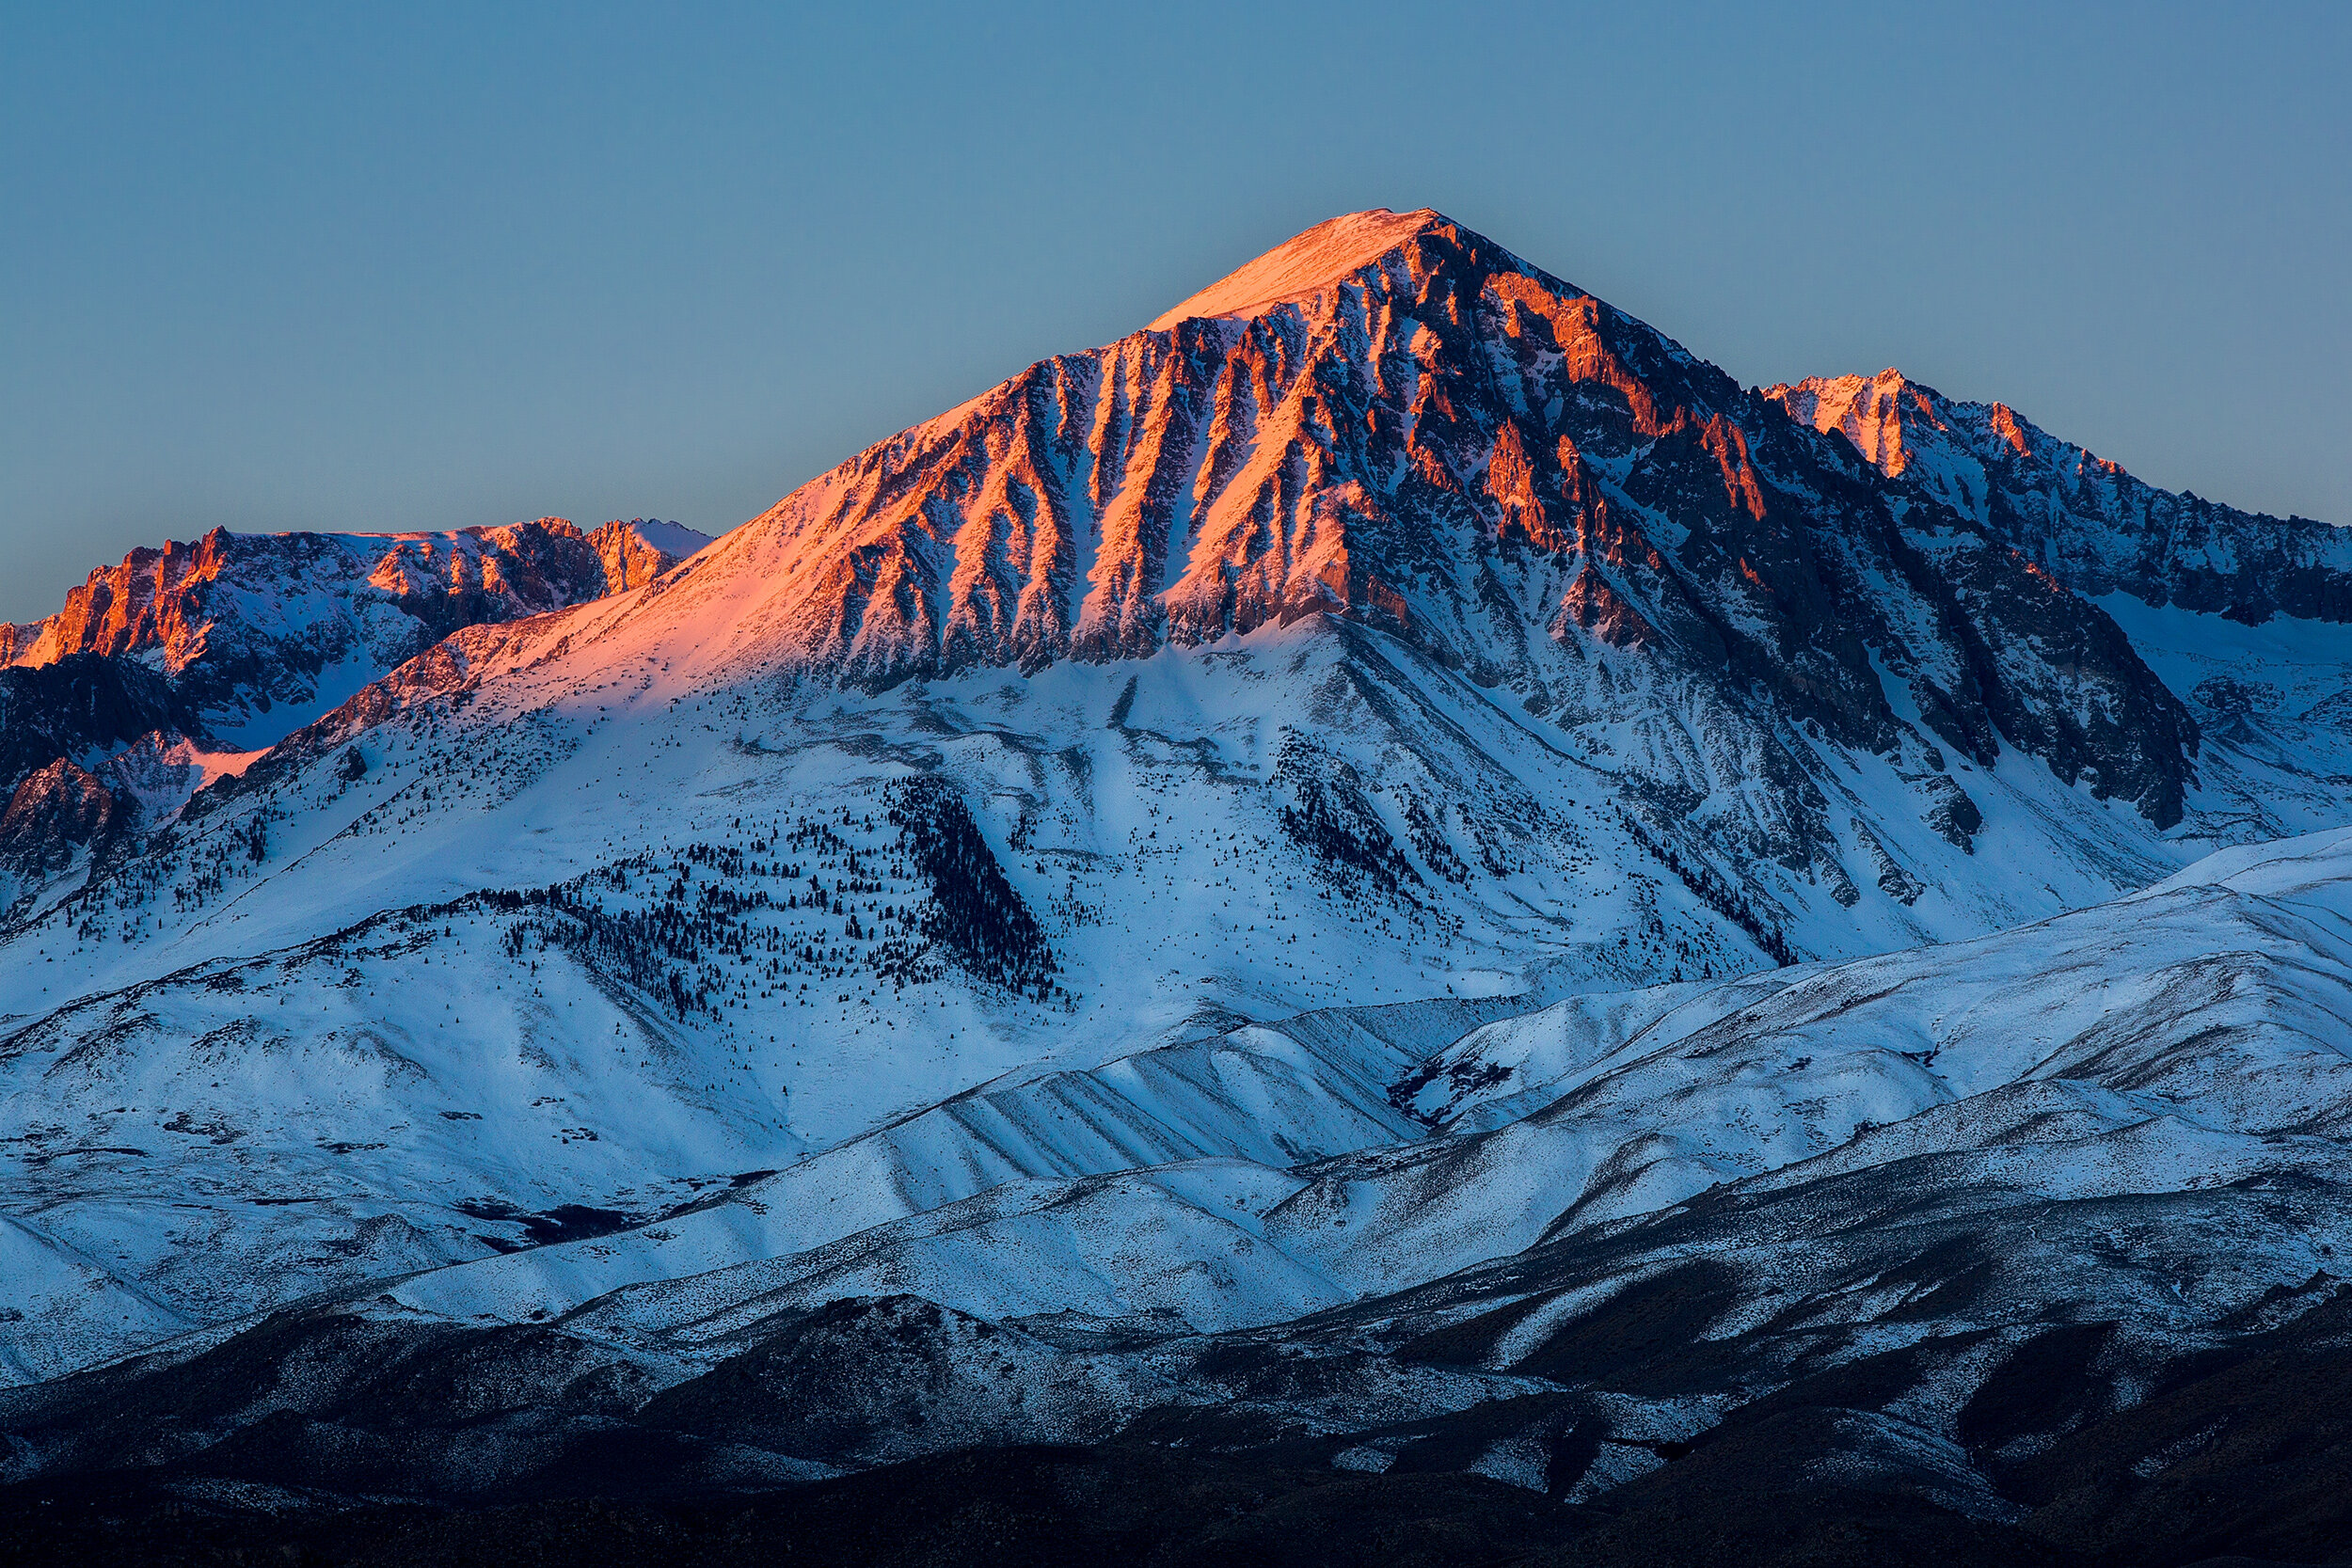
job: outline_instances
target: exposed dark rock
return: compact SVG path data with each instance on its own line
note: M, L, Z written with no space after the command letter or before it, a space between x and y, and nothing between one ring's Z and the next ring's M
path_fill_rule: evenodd
M63 757L19 782L0 820L0 863L21 877L33 878L65 869L78 849L102 854L129 824L129 813L93 774Z
M0 789L11 789L28 774L61 757L87 762L128 746L149 732L193 730L195 721L167 681L141 664L93 654L75 654L50 664L0 668Z

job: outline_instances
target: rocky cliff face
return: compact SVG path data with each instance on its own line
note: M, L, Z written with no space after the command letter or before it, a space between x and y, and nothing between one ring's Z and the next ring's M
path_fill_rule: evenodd
M1765 390L1800 422L1842 436L1879 471L1915 485L1980 524L2069 587L2091 596L2123 591L2145 602L2259 624L2277 614L2335 622L2352 620L2352 532L2312 519L2251 514L2195 496L2158 489L2079 446L2050 436L2003 404L1956 402L1890 368L1872 377L1815 378Z
M644 519L607 522L586 535L587 543L596 552L603 567L605 594L642 586L709 544L709 537L674 523Z

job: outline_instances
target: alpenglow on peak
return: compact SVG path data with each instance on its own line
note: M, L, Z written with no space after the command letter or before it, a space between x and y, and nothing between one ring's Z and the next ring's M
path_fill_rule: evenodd
M1151 322L1147 330L1164 331L1187 319L1247 316L1308 296L1366 266L1424 230L1453 223L1442 214L1426 208L1402 214L1380 208L1329 218L1242 266Z

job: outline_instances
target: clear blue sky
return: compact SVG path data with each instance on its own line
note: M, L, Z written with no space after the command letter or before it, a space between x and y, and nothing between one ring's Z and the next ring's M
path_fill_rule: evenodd
M2156 481L2249 506L2352 519L2352 7L1804 7L1765 22L1755 8L1380 5L857 7L0 4L0 618L42 614L91 566L132 546L208 530L440 528L534 516L660 515L718 532L847 455L1054 352L1107 341L1288 234L1342 210L1431 205L1663 328L1748 383L1899 365L1956 397L1994 398Z

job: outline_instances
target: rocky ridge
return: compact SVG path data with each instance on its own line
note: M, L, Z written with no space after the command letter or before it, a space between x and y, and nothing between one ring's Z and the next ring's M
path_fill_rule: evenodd
M197 541L133 550L119 565L95 570L56 613L40 621L0 627L9 667L38 669L87 656L134 661L164 676L208 739L269 743L441 638L467 626L543 613L640 585L708 540L675 525L612 522L587 533L561 517L448 532L379 535L317 533L234 534L218 528Z
M2259 625L2277 615L2334 623L2352 619L2352 532L2313 519L2251 514L2198 496L2159 489L2074 443L2055 437L2000 403L1958 403L1890 368L1872 377L1813 378L1763 391L1800 422L1842 436L1882 473L1917 485L2015 546L2027 560L2081 594L2095 596L2121 592L2145 602Z
M55 787L36 778L67 760L96 788L123 794L104 815L118 834L158 824L220 767L158 772L149 756L181 749L187 758L261 751L456 629L539 614L644 585L709 541L673 523L612 521L586 533L563 518L506 526L398 535L209 533L198 541L134 550L118 565L95 570L57 612L38 622L0 626L0 790L33 790L13 819L28 824L58 820L44 803ZM59 838L35 850L20 832L10 863L21 885L39 867L63 869L87 839Z

